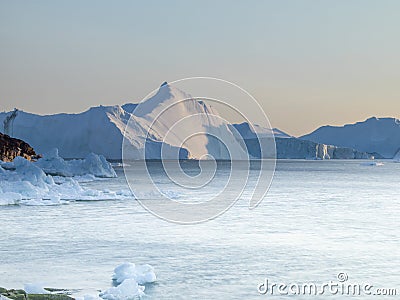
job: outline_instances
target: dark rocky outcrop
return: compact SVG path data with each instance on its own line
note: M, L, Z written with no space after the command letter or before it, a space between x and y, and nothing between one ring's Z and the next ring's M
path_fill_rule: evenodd
M16 139L4 134L0 133L0 160L5 161L12 161L16 156L21 156L29 160L36 157L36 154L33 148L27 143L19 139Z

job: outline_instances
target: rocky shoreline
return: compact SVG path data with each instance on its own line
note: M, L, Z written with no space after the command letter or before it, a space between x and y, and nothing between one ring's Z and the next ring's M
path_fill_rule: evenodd
M5 134L0 133L0 160L8 162L13 161L14 158L18 156L24 157L28 160L35 159L37 156L33 148L27 143L19 139L13 138Z
M5 300L9 299L14 300L74 300L74 298L64 294L27 294L24 290L20 289L10 289L8 290L4 288L0 287L0 300ZM57 291L57 290L48 288L50 289L45 289L50 292Z

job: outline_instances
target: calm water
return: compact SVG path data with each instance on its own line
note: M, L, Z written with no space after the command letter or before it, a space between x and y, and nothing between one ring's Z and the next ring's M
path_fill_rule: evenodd
M241 200L225 214L214 220L198 225L177 225L160 220L147 212L134 200L82 202L75 202L68 205L40 207L14 206L0 207L1 232L0 237L0 287L21 288L25 282L39 282L51 287L78 289L76 295L93 294L110 286L113 269L122 262L149 263L155 267L158 278L157 283L146 287L146 293L153 299L290 299L294 297L259 295L256 287L268 277L269 282L296 283L314 282L320 284L336 279L338 273L345 272L352 282L370 284L378 288L397 288L400 295L400 187L399 182L400 164L387 162L384 166L361 166L359 161L280 161L270 192L256 210L248 210L246 200ZM93 188L118 190L127 188L121 169L118 169L119 178L85 184ZM346 296L296 296L297 299L342 299ZM386 297L363 296L370 299L382 299ZM173 191L174 186L165 187Z

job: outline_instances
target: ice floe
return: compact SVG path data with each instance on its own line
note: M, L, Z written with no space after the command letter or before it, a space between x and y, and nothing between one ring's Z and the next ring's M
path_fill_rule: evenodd
M125 263L116 267L112 277L113 281L116 286L112 287L105 291L100 293L99 295L102 299L109 300L121 300L138 298L143 297L145 288L144 284L152 283L156 281L156 275L152 266L147 264L141 265L136 265L133 263Z
M40 284L34 283L24 284L24 291L28 294L50 294L50 292L44 289L44 287Z
M384 166L384 163L380 162L376 162L372 161L373 162L367 162L361 163L361 166Z
M28 205L56 205L65 204L69 201L111 200L124 198L128 197L133 198L129 190L114 191L108 190L96 190L82 187L79 183L92 181L99 178L104 179L104 177L116 177L116 174L111 165L101 156L91 154L83 160L78 160L66 161L58 156L57 150L56 151L37 162L32 162L20 157L16 157L13 162L0 162L0 205L11 205L15 204ZM57 177L48 174L58 174Z
M79 176L91 175L96 177L107 178L112 178L117 176L111 164L106 160L104 156L91 153L89 154L83 159L65 160L58 155L58 149L54 149L43 155L43 158L39 159L35 164L40 168L47 174L66 177Z
M144 296L144 293L145 287L138 284L135 279L131 278L132 279L127 279L125 280L119 285L115 287L112 287L105 291L100 293L99 295L102 299L109 300L125 300L138 298Z
M118 266L114 269L114 273L112 277L113 281L119 284L123 282L127 279L134 279L140 284L152 283L156 281L156 277L153 266L147 264L143 265L136 265L132 263L125 263Z

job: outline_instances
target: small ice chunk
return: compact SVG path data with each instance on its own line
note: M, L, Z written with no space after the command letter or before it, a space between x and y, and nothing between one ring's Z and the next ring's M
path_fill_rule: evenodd
M360 164L362 165L360 166L384 166L384 163L380 162L365 162Z
M76 300L102 300L102 298L101 298L97 295L87 295L89 294L85 295L82 297L75 297Z
M144 294L145 287L138 284L135 279L131 278L124 280L120 285L116 287L112 287L105 291L99 294L99 295L102 299L109 300L123 300L134 299L134 298L143 296Z
M93 296L95 295L84 295L83 300L99 300L103 299L101 298L97 295Z
M35 283L24 284L24 289L27 294L50 294L50 292L44 289L43 285Z
M136 265L132 263L125 263L118 266L114 269L114 273L112 278L118 285L128 279L134 278L139 284L151 283L156 281L156 277L153 266L147 264L143 265Z

